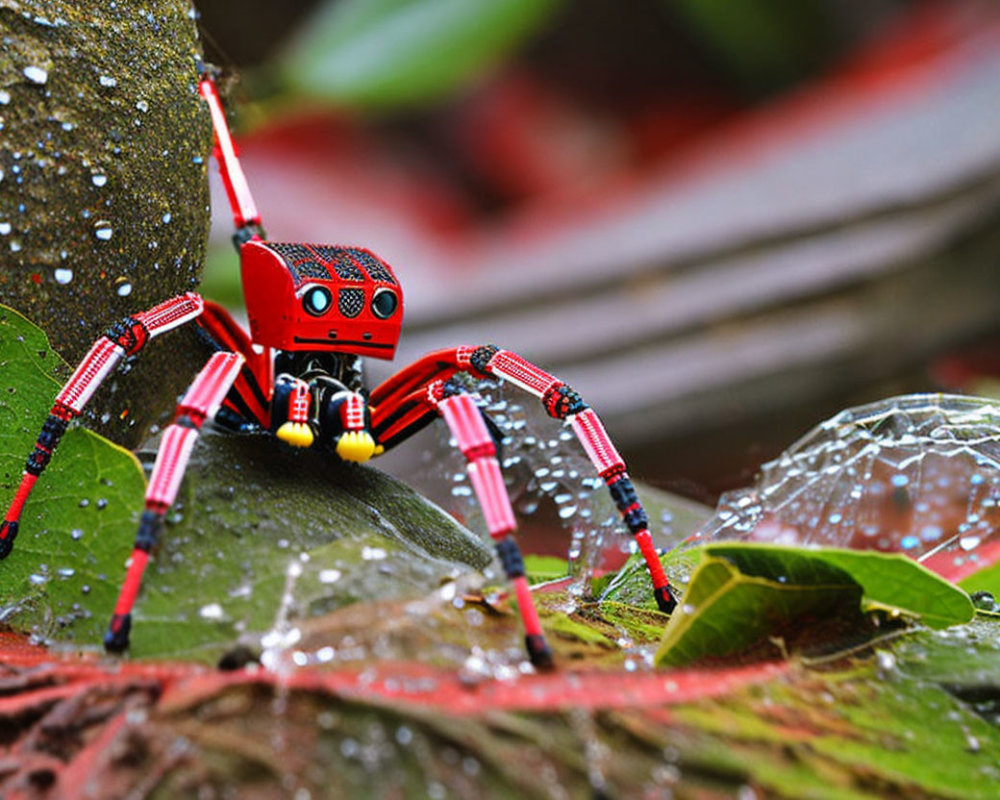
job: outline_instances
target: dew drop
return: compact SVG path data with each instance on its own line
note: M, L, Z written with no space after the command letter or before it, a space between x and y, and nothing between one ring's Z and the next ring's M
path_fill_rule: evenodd
M136 104L136 108L141 112L146 113L149 109L149 105L147 101L143 100L139 100Z
M12 229L12 225L8 222L0 223L0 234L5 236L11 233Z
M205 619L214 620L220 620L224 617L224 612L221 606L217 603L212 603L201 607L198 615Z
M133 287L131 283L127 281L123 280L116 288L116 292L118 296L125 297L131 294Z
M73 577L75 574L75 570L70 567L65 567L57 570L57 573L60 577L67 578Z
M168 224L172 221L172 217L171 213L167 212L162 217L162 221L164 224Z
M47 82L48 76L48 72L44 68L32 65L24 68L23 74L29 81L38 85L43 85Z
M111 239L113 233L113 229L110 222L103 220L99 220L94 224L95 232L95 236L102 241L107 241Z
M365 546L362 550L362 559L366 561L383 560L386 558L387 554L386 550L382 548Z
M58 268L54 270L54 278L57 283L65 285L71 282L74 274L72 269L66 268Z
M117 79L111 76L107 75L101 75L99 78L99 82L102 87L111 88L116 87L118 83Z
M339 580L342 574L340 570L332 569L324 569L319 572L319 582L325 584L331 584Z
M0 105L7 105L10 101L10 95L8 91L4 90L0 90Z
M76 528L71 530L70 534L72 539L77 541L83 537L84 533L82 529Z
M102 187L106 184L108 179L106 175L101 173L96 173L92 175L91 181L94 186L98 187Z

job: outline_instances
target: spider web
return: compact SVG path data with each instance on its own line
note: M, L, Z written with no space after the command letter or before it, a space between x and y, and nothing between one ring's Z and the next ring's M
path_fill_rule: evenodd
M698 541L735 539L903 552L918 560L952 568L973 566L1000 544L1000 405L989 399L941 394L919 394L896 397L844 411L811 430L775 460L764 465L755 486L723 494L715 515L693 539Z

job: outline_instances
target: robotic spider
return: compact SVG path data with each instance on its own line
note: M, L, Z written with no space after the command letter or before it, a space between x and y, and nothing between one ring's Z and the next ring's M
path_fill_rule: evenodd
M502 564L515 593L531 662L541 669L552 664L513 533L516 523L497 459L499 431L454 377L458 373L503 379L538 397L551 417L568 421L613 498L646 561L658 607L669 613L676 605L649 533L647 518L621 459L596 413L570 387L517 355L493 345L455 347L430 353L369 392L363 386L361 356L392 359L400 335L403 294L392 267L364 248L267 241L212 79L203 69L198 88L210 111L215 134L215 154L232 211L250 332L249 336L223 308L190 291L116 323L96 342L59 393L29 457L19 488L0 526L0 559L11 553L24 505L70 422L80 416L88 400L123 358L139 353L151 338L193 321L216 349L178 404L172 424L165 429L150 479L130 561L103 643L108 652L123 652L128 646L132 611L146 565L161 533L166 512L175 500L192 448L206 419L235 432L269 432L292 447L316 447L349 462L364 462L397 445L440 416L444 419L467 461L469 475Z

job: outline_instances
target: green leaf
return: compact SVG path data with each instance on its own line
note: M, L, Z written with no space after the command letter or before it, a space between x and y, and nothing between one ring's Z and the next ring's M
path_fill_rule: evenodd
M808 562L818 561L843 570L863 589L862 610L867 611L875 609L919 618L927 626L938 629L968 622L975 614L968 594L912 559L898 553L832 548L806 549L768 545L733 543L709 544L705 549L708 554L726 558L746 574L776 577L788 574L787 570L799 561Z
M671 617L655 657L655 664L674 666L692 663L706 657L725 657L741 652L767 637L784 635L792 623L835 613L856 613L861 596L861 589L845 572L820 563L795 565L807 568L784 582L745 574L725 558L712 557L705 554L696 570L681 604Z
M78 426L68 429L55 456L35 488L22 514L19 534L13 551L0 565L0 614L6 623L30 628L34 623L42 634L85 627L99 643L98 620L90 618L91 609L112 609L123 566L131 550L138 510L142 508L145 482L140 465L131 453ZM0 503L6 506L20 482L25 461L46 418L60 384L54 374L69 375L67 368L50 346L44 333L15 311L0 306Z
M1000 596L1000 563L997 563L973 573L960 581L958 585L970 594L977 591L987 591L995 596Z
M569 565L566 559L554 556L526 554L524 560L526 573L530 583L542 583L567 577L569 573Z
M544 23L560 0L352 0L325 3L293 40L284 55L283 72L289 85L295 90L344 105L362 107L386 107L410 105L445 95L489 68Z
M931 627L940 628L969 621L975 612L966 593L902 555L826 548L817 550L742 543L722 543L705 546L682 603L667 625L655 662L665 665L687 664L709 656L724 657L740 652L771 637L794 636L819 623L862 622L860 612L877 609L919 619Z

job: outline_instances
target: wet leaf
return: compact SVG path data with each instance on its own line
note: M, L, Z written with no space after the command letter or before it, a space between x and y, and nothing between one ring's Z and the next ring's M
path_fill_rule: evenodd
M987 591L991 593L995 596L1000 596L1000 563L996 563L970 575L959 582L959 586L970 593L977 591Z
M728 543L703 547L701 558L680 605L667 626L655 660L662 665L686 664L707 657L722 657L741 652L771 637L795 637L823 621L862 625L861 611L879 610L920 620L931 627L940 628L969 621L975 613L967 594L904 556L867 551L852 551L829 548L812 550L764 545Z
M524 559L526 573L530 583L541 583L564 578L569 575L569 565L566 559L554 556L527 554Z
M92 609L111 609L117 593L117 582L129 553L145 485L140 465L132 454L81 427L71 427L24 509L16 545L10 556L0 563L0 605L3 619L10 624L34 625L44 635L65 630L84 629L99 643L98 620L89 617ZM0 501L5 509L20 481L26 456L30 452L60 385L53 373L68 374L66 366L50 346L45 334L16 312L0 306Z
M559 0L404 0L347 0L326 3L288 47L284 59L284 74L289 85L296 90L344 105L385 107L405 105L439 97L482 73L545 21Z

